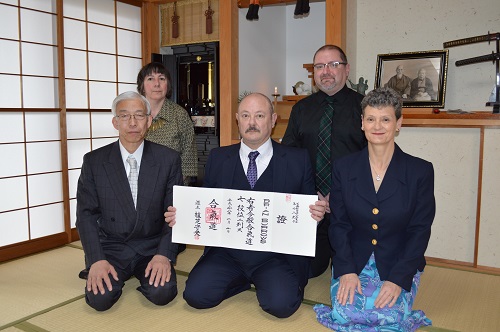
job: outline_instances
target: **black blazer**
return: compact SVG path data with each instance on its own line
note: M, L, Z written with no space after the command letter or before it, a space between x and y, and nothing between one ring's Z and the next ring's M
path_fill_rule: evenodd
M273 171L273 192L300 194L309 194L316 195L313 175L309 157L306 150L284 146L272 141L273 149L273 156L271 160ZM233 183L234 175L237 167L242 167L239 154L240 144L234 144L234 145L212 149L207 162L205 170L204 186L212 188L242 189L244 188L234 188ZM302 283L303 288L307 283L311 257L292 255L285 255L290 264L297 274Z
M330 197L330 206L332 211L329 232L331 244L336 252L333 262L334 278L349 273L360 274L373 251L381 280L388 280L410 292L412 279L418 270L422 271L426 263L424 255L430 238L432 224L435 214L434 183L434 173L432 164L424 160L408 155L395 144L395 151L378 192L375 192L369 162L367 149L339 159L334 162L332 176L332 189Z
M177 254L177 245L171 242L171 228L165 223L164 213L172 203L173 185L183 185L180 155L172 149L145 140L138 181L137 212L134 206L132 196L121 154L118 141L85 154L77 189L77 217L76 224L85 253L87 266L106 258L103 246L119 253L125 264L137 254L148 256L159 254L164 255L174 262Z

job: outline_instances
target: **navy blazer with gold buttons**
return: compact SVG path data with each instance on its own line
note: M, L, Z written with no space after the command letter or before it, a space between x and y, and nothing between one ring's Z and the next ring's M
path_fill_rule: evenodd
M422 271L426 263L424 255L430 238L431 228L435 214L434 181L434 171L431 163L405 153L395 143L395 151L378 192L375 192L370 168L367 148L337 160L333 163L332 180L332 188L330 196L331 220L329 231L330 242L336 253L333 261L334 279L348 273L360 274L373 251L381 280L388 280L410 292L413 277L417 271Z

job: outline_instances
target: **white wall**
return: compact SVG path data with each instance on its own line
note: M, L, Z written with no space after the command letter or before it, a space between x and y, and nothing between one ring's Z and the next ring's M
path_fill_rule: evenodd
M442 50L444 42L496 32L500 32L500 6L497 0L480 0L476 1L460 0L442 0L438 1L426 0L416 2L412 0L381 0L375 1L357 0L357 5L348 12L349 22L356 21L356 35L348 35L347 46L354 45L356 50L355 58L350 57L354 67L350 77L363 76L369 80L369 90L373 89L377 58L377 54L435 50ZM485 106L495 82L495 68L492 62L487 62L459 67L455 67L455 61L467 58L488 54L495 50L495 44L479 43L449 48L449 57L445 105L445 109L483 110L491 112L492 108Z
M312 62L312 56L317 49L324 44L325 36L325 19L324 10L325 4L320 2L316 3L310 2L311 9L308 17L294 18L293 12L295 4L266 6L259 9L259 21L246 21L247 8L239 9L239 89L240 93L244 91L261 92L269 96L274 92L274 87L278 87L278 91L281 95L288 94L293 94L292 87L298 80L308 83L307 70L302 67L303 64Z

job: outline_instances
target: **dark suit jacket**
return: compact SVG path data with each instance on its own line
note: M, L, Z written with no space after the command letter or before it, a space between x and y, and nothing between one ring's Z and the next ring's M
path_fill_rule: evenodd
M331 219L329 232L331 244L336 252L333 262L334 278L349 273L360 273L369 259L370 255L374 251L377 268L382 280L388 280L409 291L411 287L412 279L418 270L422 271L426 263L424 256L431 233L431 227L435 214L434 183L434 173L432 164L424 160L406 154L396 144L394 154L378 192L375 193L369 162L367 147L361 151L337 160L333 166L332 190L330 195Z
M273 147L273 156L269 165L273 167L273 192L300 194L309 194L316 195L314 180L311 166L308 154L306 150L284 146L272 141ZM212 188L243 189L243 188L233 188L233 179L237 167L242 167L239 154L240 144L235 144L230 146L222 147L211 150L206 166L205 171L204 186ZM302 256L290 255L285 255L302 282L302 288L307 283L309 267L311 258Z
M131 191L122 159L118 141L85 154L77 191L77 219L76 224L85 253L87 266L106 258L106 250L110 250L126 264L137 254L144 256L160 254L175 262L178 245L171 243L171 229L165 222L163 214L172 203L173 185L183 185L180 156L176 151L145 140L138 181L137 212L134 206Z

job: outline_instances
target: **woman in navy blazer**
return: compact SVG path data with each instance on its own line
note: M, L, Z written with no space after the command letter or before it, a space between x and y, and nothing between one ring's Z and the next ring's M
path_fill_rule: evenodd
M330 206L332 211L329 232L331 244L336 253L333 261L331 291L333 309L323 305L317 305L315 309L319 323L338 331L368 330L373 331L413 331L422 326L432 324L422 311L411 311L422 272L426 263L424 255L430 238L432 224L435 214L434 183L434 171L431 163L404 153L393 141L402 124L402 99L396 92L389 88L380 88L370 92L362 101L362 128L368 140L368 146L361 151L339 159L333 164Z

